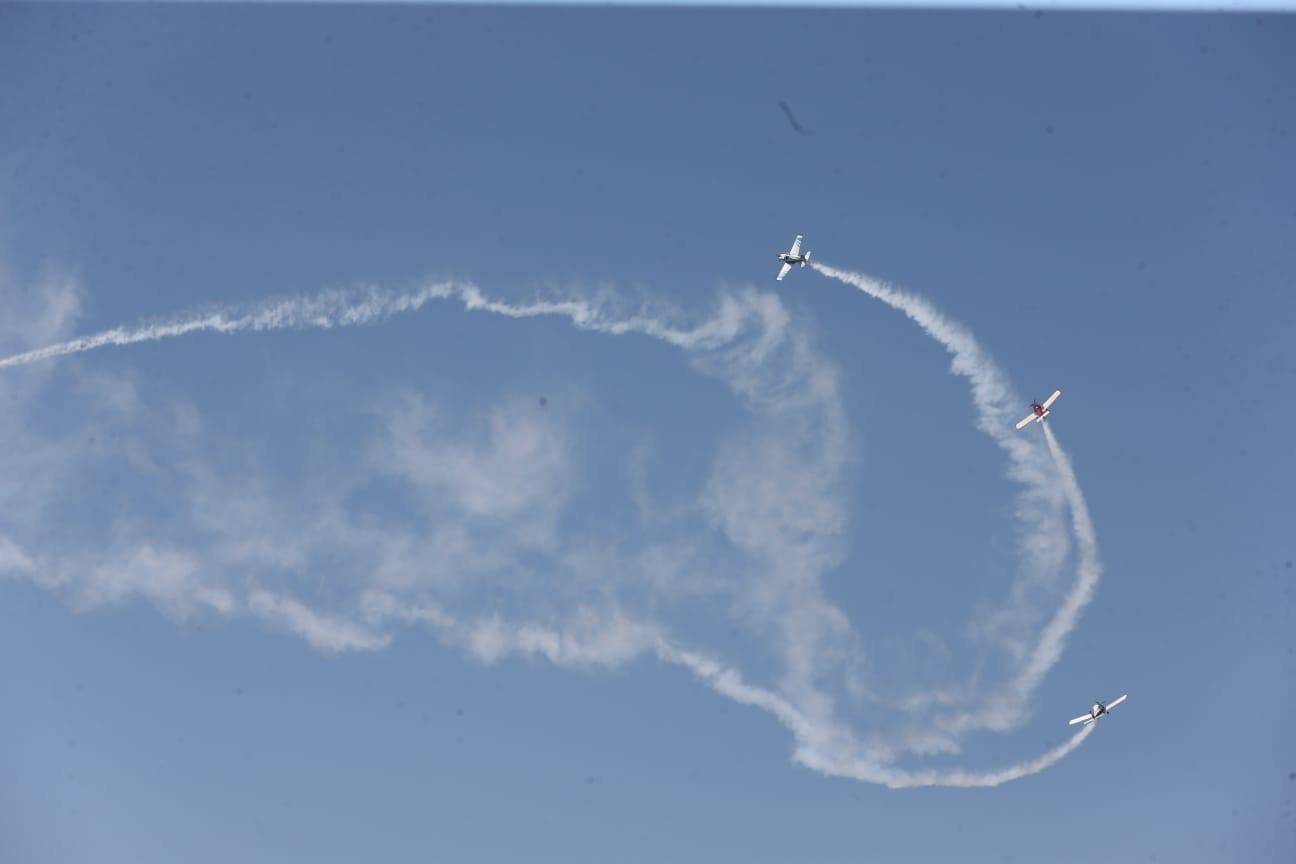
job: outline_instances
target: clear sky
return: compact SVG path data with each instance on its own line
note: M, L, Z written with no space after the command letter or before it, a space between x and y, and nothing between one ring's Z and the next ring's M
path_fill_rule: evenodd
M1003 12L1 5L0 16L0 358L115 328L254 318L242 333L195 332L0 369L0 860L7 862L474 861L1287 862L1296 857L1296 754L1286 720L1296 708L1294 385L1296 381L1296 18ZM1003 387L978 403L940 344L894 308L810 268L775 283L775 257L799 231L817 260L916 292L976 337L978 381ZM1055 618L1084 582L1086 544L1038 428L993 438L1054 386L1065 390L1049 423L1072 460L1095 529L1103 579L1041 680L1022 683ZM1131 697L1073 752L1041 772L989 788L888 788L896 778L982 776L1057 751L1092 700Z

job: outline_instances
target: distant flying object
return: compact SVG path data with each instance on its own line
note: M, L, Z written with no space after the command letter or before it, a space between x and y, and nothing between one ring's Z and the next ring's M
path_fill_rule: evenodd
M1061 396L1061 389L1056 389L1043 403L1031 402L1032 413L1028 415L1016 424L1016 429L1020 430L1032 422L1042 422L1051 413L1050 406Z
M1088 714L1077 717L1069 721L1069 725L1074 725L1078 723L1082 723L1086 726L1097 721L1101 717L1109 713L1109 711L1127 699L1127 693L1114 700L1109 703L1095 702Z
M803 235L797 235L789 252L781 253L777 256L783 263L776 278L780 281L785 277L794 264L804 267L810 259L811 253L800 254L800 250Z
M813 134L812 132L801 125L793 113L789 105L784 100L779 100L778 104L792 128L799 134L809 136Z

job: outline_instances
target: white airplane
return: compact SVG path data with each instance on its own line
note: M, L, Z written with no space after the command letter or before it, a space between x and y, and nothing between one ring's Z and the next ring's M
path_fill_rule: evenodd
M1015 428L1020 430L1032 422L1042 422L1051 413L1050 406L1061 396L1061 389L1056 389L1043 403L1031 402L1032 413L1028 415L1017 423Z
M1109 713L1109 711L1127 699L1127 693L1114 700L1109 703L1095 702L1088 713L1070 720L1068 725L1074 725L1078 723L1082 723L1087 726L1092 723L1096 722L1099 718Z
M800 250L803 235L797 235L789 252L785 253L779 253L777 257L783 262L776 279L780 281L785 277L793 265L798 264L803 268L810 259L811 253L800 254Z

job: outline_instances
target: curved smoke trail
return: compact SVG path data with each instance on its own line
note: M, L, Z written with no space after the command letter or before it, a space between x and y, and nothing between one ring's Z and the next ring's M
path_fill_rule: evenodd
M405 291L392 291L375 287L330 291L244 307L230 307L128 328L121 327L0 358L0 369L22 366L97 349L163 340L201 332L226 334L287 329L329 329L370 324L420 309L431 301L456 299L469 311L485 311L513 318L556 316L569 318L576 327L614 335L641 333L685 349L713 347L732 340L740 323L738 310L730 304L700 327L690 330L676 329L646 314L619 318L596 304L578 300L536 301L520 305L488 299L476 285L448 279Z
M849 285L905 314L952 355L951 371L970 380L978 427L1010 456L1010 477L1024 485L1023 500L1017 514L1026 524L1024 551L1038 569L1046 567L1049 560L1056 560L1057 539L1050 537L1052 527L1040 507L1059 487L1071 514L1072 529L1078 549L1076 582L1048 623L1044 626L1024 662L993 701L1002 706L987 714L980 710L959 715L946 725L957 733L982 726L1001 730L1017 724L1028 698L1062 654L1067 639L1093 595L1101 575L1096 536L1085 501L1069 461L1047 424L1042 424L1054 474L1041 473L1037 447L1013 431L1014 407L1020 405L1005 375L966 327L951 319L924 298L864 275L813 262L809 265L819 273ZM982 774L959 772L901 773L899 785L938 785L971 786L994 785L1043 770L1069 754L1085 740L1089 730L1082 730L1061 746L1040 757L1002 771Z
M435 300L457 300L468 311L485 311L512 318L564 316L577 328L614 335L638 332L687 350L719 348L734 341L749 312L725 297L716 313L694 328L680 328L647 314L619 315L606 304L581 300L540 301L515 304L490 299L471 283L447 280L404 291L369 288L330 292L244 307L227 308L126 328L119 328L0 358L0 370L112 346L123 346L205 332L228 334L285 329L327 329L369 324L418 309ZM1038 758L996 772L905 771L865 755L855 735L824 714L809 714L782 694L744 681L739 671L705 654L676 646L663 635L655 637L655 653L662 662L681 667L723 696L773 714L797 739L796 760L817 771L897 788L919 786L993 786L1041 771L1067 755L1083 742L1092 729L1085 729L1060 746ZM1017 403L1004 377L966 329L948 319L923 299L863 277L815 263L815 270L853 285L904 312L954 354L953 370L971 380L980 426L1011 454L1015 477L1043 495L1053 486L1035 481L1039 467L1033 460L1035 451L1023 438L1004 433ZM1080 547L1082 582L1044 630L1030 660L1018 676L1012 715L1056 660L1081 609L1090 600L1099 575L1092 525L1068 461L1046 428L1047 439L1060 473ZM987 726L985 712L978 711L956 724L958 731ZM988 721L992 728L1010 725L1016 716ZM1033 508L1025 507L1028 521Z
M1078 576L1076 584L1042 634L1040 640L1041 649L1037 651L1025 674L1029 677L1033 688L1060 656L1066 637L1075 624L1081 611L1093 599L1102 571L1097 549L1096 533L1082 492L1069 459L1048 424L1040 423L1052 457L1058 469L1062 489L1067 498L1078 548Z
M886 784L893 788L909 788L929 786L964 788L977 788L992 787L1036 774L1054 765L1079 747L1096 727L1091 723L1059 746L1037 757L997 771L981 772L970 772L951 770L900 772Z

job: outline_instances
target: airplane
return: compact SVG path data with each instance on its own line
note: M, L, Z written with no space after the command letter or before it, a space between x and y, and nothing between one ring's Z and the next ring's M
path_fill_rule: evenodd
M1032 422L1042 422L1051 413L1050 406L1061 396L1061 389L1056 389L1043 403L1031 402L1032 413L1028 415L1017 423L1015 428L1020 430Z
M1109 713L1111 709L1127 699L1127 693L1109 703L1095 702L1088 713L1070 720L1068 725L1074 725L1078 723L1082 723L1086 726L1097 721L1101 717Z
M776 278L779 282L785 277L793 265L798 264L803 268L810 259L811 253L800 254L800 248L804 235L797 235L789 252L785 253L779 253L777 257L783 262L780 270Z

